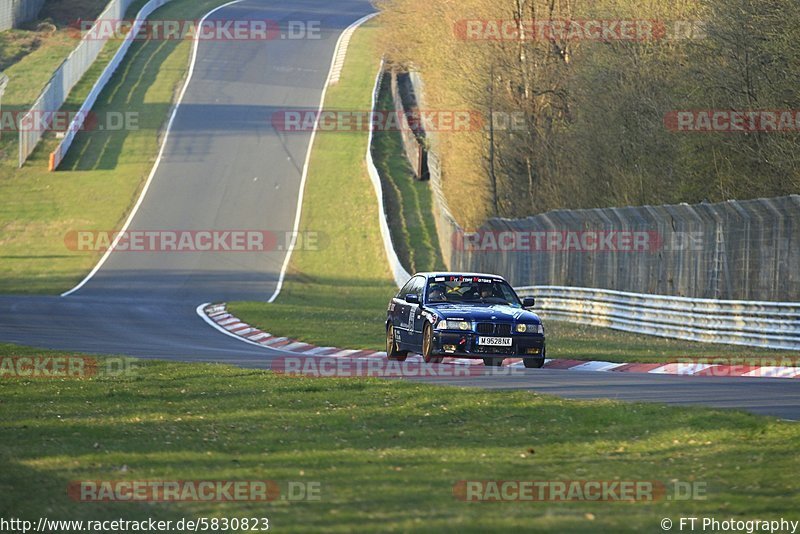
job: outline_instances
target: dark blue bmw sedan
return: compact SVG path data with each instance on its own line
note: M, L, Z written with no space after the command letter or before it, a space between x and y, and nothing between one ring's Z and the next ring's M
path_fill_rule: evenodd
M526 367L542 367L545 359L545 338L542 322L536 314L527 310L534 305L534 298L528 297L521 300L510 285L500 276L485 274L461 273L418 273L412 277L389 303L386 324L386 347L388 359L404 360L409 352L420 353L428 363L440 362L446 356L483 359L485 365L498 366L508 357L522 358Z

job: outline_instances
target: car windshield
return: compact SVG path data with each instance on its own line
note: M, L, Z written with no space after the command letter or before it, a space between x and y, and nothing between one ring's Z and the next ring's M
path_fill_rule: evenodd
M513 289L503 280L489 278L448 275L436 277L429 279L426 290L426 301L432 304L441 303L477 303L507 305L520 308L521 304Z

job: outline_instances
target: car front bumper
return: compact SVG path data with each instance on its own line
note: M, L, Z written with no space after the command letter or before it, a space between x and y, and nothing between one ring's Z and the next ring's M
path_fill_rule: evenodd
M543 358L545 354L545 336L540 334L528 335L516 333L510 336L513 344L509 347L479 345L477 342L480 335L473 332L462 332L438 331L433 334L432 352L438 356L447 356L467 358L502 357L537 358Z

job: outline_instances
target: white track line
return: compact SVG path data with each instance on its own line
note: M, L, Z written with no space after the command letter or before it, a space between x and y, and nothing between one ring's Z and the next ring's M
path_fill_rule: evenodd
M332 349L334 347L316 347L312 349L304 352L301 354L308 355L316 355L322 352L324 352Z
M377 13L372 13L359 19L346 28L340 35L338 39L332 56L330 68L322 92L314 125L308 145L300 183L292 238L283 263L276 288L272 296L268 299L268 303L274 302L281 291L293 250L296 244L301 217L305 186L308 172L309 162L328 87L331 83L331 79L333 75L338 54L344 38L350 32L368 20L377 15Z
M587 361L586 363L580 364L576 366L568 368L568 370L573 371L610 371L624 364L616 363L601 361ZM520 362L523 366L524 366L524 362Z
M304 342L296 341L292 343L283 347L284 349L288 351L297 352L296 348L297 349L301 347L308 347L310 344Z
M61 297L65 297L77 291L91 279L104 264L128 228L143 201L163 156L174 120L194 73L198 50L201 39L196 39L192 51L192 57L188 74L175 106L170 117L158 155L140 195L132 210L121 229L110 246L92 270L80 283L70 290L61 294ZM197 27L202 27L205 20L220 9L239 3L245 0L233 0L210 10L200 21Z
M262 332L260 332L254 335L249 335L248 338L250 340L256 342L265 338L270 338L271 336L270 334Z

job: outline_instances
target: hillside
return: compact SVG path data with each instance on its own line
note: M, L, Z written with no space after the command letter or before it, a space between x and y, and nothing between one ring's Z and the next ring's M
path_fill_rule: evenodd
M475 227L490 216L521 217L559 208L580 208L710 201L776 196L800 192L800 160L797 152L800 67L800 4L793 0L676 0L654 1L612 0L557 2L546 0L382 0L385 44L392 62L422 71L427 86L428 105L435 110L475 110L485 117L513 117L514 121L499 120L463 131L440 132L445 172L445 188L451 205L459 205L460 224ZM761 110L787 111L773 128L763 116L750 121L748 113ZM746 126L730 132L736 123L730 112L741 112ZM716 116L697 111L720 111L726 121L703 122Z

